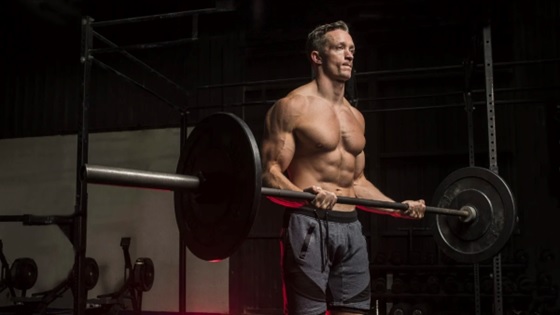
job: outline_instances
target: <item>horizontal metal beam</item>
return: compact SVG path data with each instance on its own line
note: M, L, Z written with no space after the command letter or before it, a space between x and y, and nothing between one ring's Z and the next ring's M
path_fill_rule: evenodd
M101 21L92 23L92 26L97 27L109 26L114 25L136 23L157 20L162 20L166 19L179 18L189 16L193 16L201 14L207 14L225 12L229 12L233 10L229 9L225 9L207 8L209 9L204 9L184 11L169 13L160 14L145 16L135 17L120 19Z

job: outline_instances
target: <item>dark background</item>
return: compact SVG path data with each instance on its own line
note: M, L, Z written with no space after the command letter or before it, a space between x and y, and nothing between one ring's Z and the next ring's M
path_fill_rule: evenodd
M310 69L303 51L307 33L316 25L341 19L349 24L357 49L354 77L348 97L365 115L367 126L367 172L369 178L394 199L424 198L431 203L434 190L449 172L469 165L468 133L464 93L471 90L474 103L474 134L476 165L488 167L488 151L482 27L491 25L499 174L505 179L515 196L519 220L518 228L502 252L505 279L516 285L504 297L505 310L558 314L559 252L555 230L559 217L560 169L560 3L552 0L524 1L349 0L345 1L145 1L13 0L0 3L0 139L76 133L81 103L80 24L82 16L90 16L97 21L216 7L227 9L223 12L200 15L196 29L190 17L98 28L99 33L121 46L189 38L197 31L197 40L168 47L129 51L189 91L185 94L117 54L101 54L95 57L149 86L175 106L164 102L113 74L94 66L92 71L90 132L179 127L182 112L191 126L215 111L230 111L240 115L249 125L259 140L265 111L277 98L309 79ZM453 264L437 250L430 230L431 220L411 222L378 216L361 215L370 246L373 281L389 273L410 280L413 275L436 276L442 280L459 274L463 284L471 280L472 266ZM265 200L250 237L230 260L231 312L277 312L281 307L281 285L279 276L277 238L282 212ZM437 294L377 293L373 297L383 302L424 302L473 313L472 293L449 293L441 289ZM532 280L531 290L522 291L521 275ZM490 310L491 291L485 291L482 304ZM487 280L491 269L485 263L481 275ZM470 60L474 65L472 72L467 71ZM106 47L95 40L94 47Z

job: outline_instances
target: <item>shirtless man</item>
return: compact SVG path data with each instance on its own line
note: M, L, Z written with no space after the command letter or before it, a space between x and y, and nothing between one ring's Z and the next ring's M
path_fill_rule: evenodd
M314 80L292 91L273 105L266 114L265 129L262 145L263 181L265 186L289 190L313 192L317 197L310 203L272 199L287 206L282 234L282 268L284 284L285 314L310 315L324 314L328 309L331 314L347 314L366 313L370 311L369 266L366 242L357 214L355 205L337 204L337 196L343 196L390 201L394 201L385 195L364 176L365 120L361 113L349 104L344 96L345 82L351 78L355 49L354 43L344 22L340 21L318 27L308 35L307 51L314 73ZM407 211L359 207L363 210L376 213L388 214L398 217L418 219L424 217L425 205L423 200L414 201L406 200L409 207Z

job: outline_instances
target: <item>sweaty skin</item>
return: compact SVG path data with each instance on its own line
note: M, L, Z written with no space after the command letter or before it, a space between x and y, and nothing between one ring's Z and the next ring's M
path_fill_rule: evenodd
M327 44L323 52L313 51L310 57L317 76L310 82L292 91L273 105L267 113L261 150L263 163L263 182L265 186L282 189L298 191L308 191L316 194L316 198L311 202L315 207L340 211L352 211L356 206L336 203L337 196L355 197L395 202L384 194L364 176L365 159L364 150L366 142L365 135L365 123L363 115L344 98L344 84L351 77L354 57L354 44L349 33L342 30L335 30L327 33ZM405 211L388 209L359 208L371 212L377 212L405 218L422 218L426 207L423 200L414 201L406 200L410 210Z

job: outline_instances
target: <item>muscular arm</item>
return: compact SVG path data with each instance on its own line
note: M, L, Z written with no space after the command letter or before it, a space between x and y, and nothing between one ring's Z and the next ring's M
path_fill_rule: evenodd
M264 186L280 189L298 191L307 191L316 194L316 198L309 203L316 207L326 209L332 209L336 201L336 195L332 192L323 189L319 186L314 185L304 189L298 186L284 174L289 171L290 165L293 161L296 150L296 139L295 134L297 127L301 124L300 120L305 120L304 115L308 104L305 96L297 95L291 95L278 101L269 111L266 116L265 125L265 130L261 147L263 171L262 178ZM290 207L300 207L307 203L305 200L285 200L274 197L268 197L275 202Z
M262 176L263 184L268 187L298 191L302 191L302 189L293 184L284 174L293 158L295 150L295 141L293 133L301 114L291 102L298 101L291 98L286 98L278 101L267 113L265 123L265 129L261 149L263 171Z
M356 178L354 182L354 190L357 198L371 199L383 201L393 202L395 201L384 194L372 183L366 178L363 172L365 165L365 156L364 151L357 156L356 161L356 166L357 174ZM398 210L388 209L379 209L368 207L360 207L360 209L370 212L374 213L383 214L387 214L395 216L398 216Z
M365 164L365 158L364 151L357 156L356 165L358 174L354 182L354 190L357 198L373 199L381 201L396 202L384 194L372 183L368 180L366 178L363 172ZM425 206L423 200L414 201L406 200L402 202L409 204L409 209L404 211L403 210L386 208L380 209L370 207L360 206L358 208L368 212L393 216L393 217L409 219L421 218L424 216Z
M355 168L354 191L357 198L371 199L383 201L394 202L394 200L384 194L371 182L364 176L365 162L365 154L363 151L356 156ZM368 207L359 206L359 208L365 211L379 214L390 215L394 217L405 218L411 219L412 218L421 218L424 216L425 208L424 200L420 200L414 201L410 200L406 200L402 202L408 204L409 208L408 210L389 209L387 208L379 209ZM363 126L366 124L362 114L356 111L356 117Z
M365 164L365 155L363 151L356 157L357 176L354 182L354 188L356 197L361 198L372 199L384 201L394 202L395 201L384 194L372 183L366 178L363 172Z
M355 173L354 182L353 186L355 194L357 198L372 199L383 201L395 202L393 200L384 194L372 183L366 178L364 174L365 164L365 154L363 150L361 153L356 156L355 165ZM364 129L365 121L361 113L353 108L354 114L363 129ZM364 208L365 211L387 214L387 212L372 208Z

